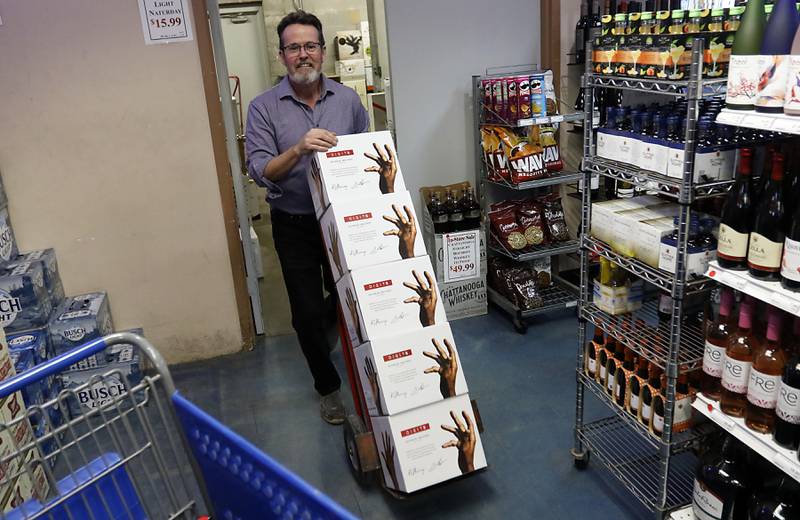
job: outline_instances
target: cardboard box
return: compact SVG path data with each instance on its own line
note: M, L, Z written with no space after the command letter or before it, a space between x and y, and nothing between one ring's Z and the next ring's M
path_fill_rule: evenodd
M136 385L141 381L142 376L140 369L138 357L127 361L110 363L102 366L86 370L73 370L65 372L60 375L64 389L72 391L66 400L69 411L73 418L77 416L107 405L114 406L111 402L118 400L122 409L130 407L131 403L126 388L130 388ZM137 402L142 398L140 396L136 396ZM91 380L98 375L99 379ZM127 383L123 379L127 379Z
M365 199L388 193L398 193L406 190L402 172L390 131L376 132L338 136L338 145L325 152L318 152L312 155L311 163L307 177L316 211L317 217L321 216L325 209L332 203L345 202L360 199Z
M41 363L50 357L49 338L47 327L44 326L36 328L7 334L7 340L8 348L12 350L29 350L33 353L35 364Z
M635 280L621 287L613 287L600 283L598 279L593 282L593 303L601 310L612 315L619 315L635 311L642 307L643 295L644 288L642 280Z
M415 257L427 255L424 241L419 230L419 224L409 192L404 191L370 198L332 204L326 211L320 221L328 258L335 281L347 272L355 269Z
M52 304L50 296L45 287L43 270L41 263L22 263L12 267L6 266L0 268L0 325L10 332L22 330L45 325L52 311Z
M137 367L139 363L139 357L138 350L134 345L130 344L120 343L106 348L103 352L89 357L70 366L66 371L85 370L108 365L113 366L120 365L124 365L128 363L134 363ZM143 336L143 329L139 328L134 328L118 332L128 332Z
M480 277L467 280L447 283L439 283L440 300L443 304L447 318L450 321L487 314L488 310L488 303L486 286L486 273L484 272Z
M336 285L351 342L354 347L371 340L420 329L424 327L445 322L447 318L438 291L438 287L429 258L425 256L354 270L342 277Z
M670 233L674 230L673 217L662 217L653 219L637 222L633 231L634 241L634 256L641 261L655 268L658 268L661 244L662 238Z
M47 249L36 250L20 254L7 265L10 267L15 267L25 263L39 263L42 267L45 288L46 288L51 297L53 307L57 306L65 297L63 285L60 275L55 251L52 247Z
M482 226L481 228L445 234L434 234L433 238L434 250L432 250L431 255L438 282L445 283L445 245L448 244L447 236L451 237L450 243L451 247L458 242L452 240L460 235L465 237L466 241L476 234L477 234L479 242L478 257L478 266L477 277L485 279L487 271L487 260L485 239L486 235L485 228Z
M31 482L32 493L32 497L40 501L44 501L48 495L50 487L46 475L41 458L37 456L39 450L33 449L28 451L23 463L22 469L29 478Z
M49 323L50 341L55 354L59 355L85 343L109 334L114 330L107 295L104 291L79 295L68 298L56 309ZM103 364L104 359L95 359L88 362L94 365Z
M636 243L634 230L639 222L646 220L650 220L665 217L671 218L679 214L680 208L677 204L665 203L659 205L636 209L615 212L614 216L612 238L611 246L619 253L631 257L635 256Z
M605 201L592 203L591 222L591 227L590 231L592 236L609 244L613 243L615 214L619 212L634 209L641 209L650 206L664 204L663 200L653 196L640 196L628 199L616 199Z
M664 141L654 138L644 136L640 136L639 139L638 153L635 157L636 161L635 165L642 169L665 175L669 156L669 148Z
M387 487L404 492L413 492L486 467L486 459L468 393L396 415L372 418L372 423L378 451L381 458L381 468Z
M350 77L361 77L365 76L365 60L361 59L351 59L349 60L340 60L336 61L336 71L339 76L343 78Z
M701 183L712 182L718 180L728 180L733 177L736 149L732 148L698 147L695 154L694 171L694 183ZM682 144L677 143L669 145L669 155L666 176L681 179L684 175L683 170L684 148Z
M353 30L337 31L335 38L337 53L338 60L350 60L364 57L363 48L363 38L361 29Z
M0 264L6 263L15 259L19 252L13 229L11 225L9 211L5 201L0 208Z
M31 498L33 494L31 482L27 474L20 474L6 489L4 486L3 496L0 503L0 511L7 513L23 504L27 500Z
M468 389L450 326L446 323L416 331L368 342L355 349L357 367L369 412L371 416L393 415L451 397L467 393Z

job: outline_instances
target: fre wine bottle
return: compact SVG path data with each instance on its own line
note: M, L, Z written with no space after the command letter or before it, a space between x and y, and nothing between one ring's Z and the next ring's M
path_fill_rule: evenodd
M774 308L770 308L766 336L766 341L755 349L751 371L749 376L745 422L750 429L763 433L771 433L774 427L775 409L777 401L781 377L786 360L786 354L780 342L780 334L782 318L781 312Z
M739 314L738 330L730 336L726 351L721 382L720 408L726 414L737 417L744 417L747 399L747 389L754 351L757 345L756 341L752 333L752 325L754 310L754 304L752 299L747 297L741 306Z
M717 258L721 267L732 269L747 269L747 262L748 242L752 224L752 209L753 203L751 175L753 149L743 147L740 151L736 182L727 195L724 203L719 232Z
M780 277L782 255L785 238L785 208L783 192L784 157L781 153L775 152L772 159L772 169L769 181L760 199L755 211L755 218L750 236L747 260L750 275L762 280L773 281L778 281Z
M703 394L712 399L719 400L721 389L721 378L723 373L725 353L731 330L734 328L731 319L734 297L733 291L728 288L722 288L719 313L717 319L708 325L702 368L700 387Z

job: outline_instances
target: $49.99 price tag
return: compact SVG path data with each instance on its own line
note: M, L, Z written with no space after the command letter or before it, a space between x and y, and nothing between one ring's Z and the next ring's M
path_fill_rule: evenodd
M448 282L464 280L478 277L480 264L480 230L447 233L443 238L444 242L444 281Z

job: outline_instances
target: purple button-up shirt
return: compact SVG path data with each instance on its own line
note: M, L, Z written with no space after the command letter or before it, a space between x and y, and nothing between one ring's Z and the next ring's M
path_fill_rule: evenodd
M285 76L278 85L254 98L248 109L246 136L246 153L249 174L257 184L268 189L267 200L273 208L292 214L314 214L314 207L306 177L310 156L303 156L287 175L280 182L273 182L263 177L264 169L270 160L292 147L312 128L320 128L342 135L366 132L369 127L368 115L355 91L323 76L324 88L320 99L313 108L299 100Z

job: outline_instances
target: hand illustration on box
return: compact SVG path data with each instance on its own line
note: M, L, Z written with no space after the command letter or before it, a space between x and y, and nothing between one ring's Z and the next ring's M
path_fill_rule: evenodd
M376 156L364 152L364 156L375 162L378 166L370 166L363 171L368 172L374 172L378 173L380 177L379 182L379 187L382 194L394 193L394 185L397 172L397 164L393 153L389 145L385 143L386 157L381 151L376 142L372 144L378 156Z
M315 161L312 160L310 168L312 179L316 188L317 195L319 199L320 207L324 206L322 181L320 172Z
M462 411L462 415L466 423L466 425L459 419L454 411L450 411L450 415L453 420L455 427L447 425L441 425L442 429L451 433L456 437L456 440L451 440L443 444L441 448L457 447L459 452L458 459L458 464L462 474L465 474L474 471L474 464L473 460L476 443L475 427L470 416L466 411Z
M367 357L365 360L364 372L367 377L376 407L379 415L385 415L382 406L377 376L374 365L371 358Z
M418 303L420 307L419 318L423 327L429 326L435 324L435 315L437 299L436 288L433 278L426 270L424 273L427 285L414 269L412 273L417 282L417 285L409 282L404 282L404 286L416 292L418 296L407 298L403 303Z
M406 217L404 218L397 206L393 204L392 208L397 218L384 215L383 219L395 225L397 229L388 230L383 233L384 236L398 235L399 243L398 247L400 256L403 260L414 256L414 248L417 232L413 213L409 207L403 206Z
M381 433L383 448L381 451L381 457L383 460L385 469L389 474L393 484L393 489L398 489L398 483L395 464L395 449L392 443L390 432L386 431Z
M356 302L352 293L349 287L346 290L346 305L349 311L353 322L356 329L357 337L359 344L364 342L361 326L358 315L357 306Z
M447 338L443 340L447 350L444 350L436 339L432 339L433 346L436 348L437 354L425 351L423 355L436 361L438 365L424 370L424 374L438 373L440 377L440 391L443 398L452 397L456 395L456 378L458 370L457 360L454 348Z
M333 222L331 222L328 227L328 231L331 245L328 249L339 276L343 276L343 271L339 248L339 239L337 230Z

